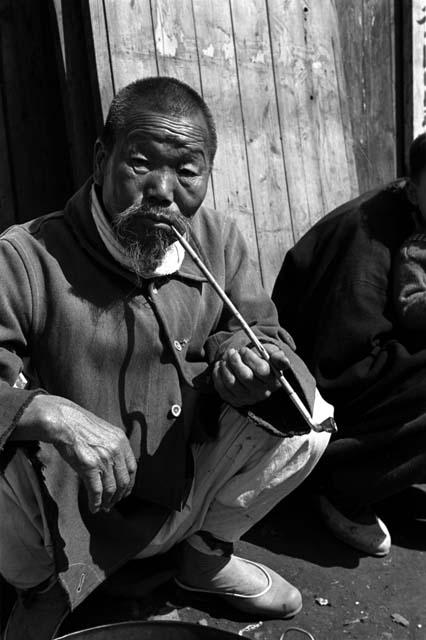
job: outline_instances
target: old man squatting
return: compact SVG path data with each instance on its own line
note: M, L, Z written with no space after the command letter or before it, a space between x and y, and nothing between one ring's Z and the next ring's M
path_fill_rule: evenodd
M132 559L154 556L180 544L177 580L182 589L220 596L237 609L262 617L293 617L302 607L299 590L269 568L233 555L233 543L306 478L324 452L329 434L303 431L299 416L262 359L201 272L174 237L169 224L177 224L270 353L272 362L285 372L319 422L331 414L331 407L322 401L304 364L296 355L291 337L279 326L275 307L260 285L243 239L231 217L203 206L216 148L216 134L212 115L201 97L188 86L172 78L145 78L122 89L113 100L102 134L95 144L93 177L70 199L63 210L8 229L0 238L1 305L0 310L0 513L0 574L17 589L18 599L7 626L6 640L53 638L63 618L111 574Z

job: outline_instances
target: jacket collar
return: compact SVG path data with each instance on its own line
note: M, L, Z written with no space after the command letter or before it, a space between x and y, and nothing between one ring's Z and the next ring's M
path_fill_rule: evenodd
M134 283L138 284L137 276L122 266L111 257L102 240L97 229L91 213L91 203L90 194L93 181L91 177L70 199L67 203L64 212L64 218L72 229L81 247L106 268L118 274ZM186 253L180 269L176 273L166 276L159 276L170 279L179 278L191 280L198 282L206 282L207 280L205 276L189 255ZM197 244L190 233L188 239L194 249L198 251Z

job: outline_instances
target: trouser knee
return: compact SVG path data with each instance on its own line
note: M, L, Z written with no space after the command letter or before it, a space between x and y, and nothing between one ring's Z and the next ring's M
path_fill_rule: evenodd
M54 573L54 565L51 540L45 514L37 477L30 463L22 451L18 450L3 474L0 478L0 511L2 515L0 519L0 574L11 584L19 589L28 589L42 582Z

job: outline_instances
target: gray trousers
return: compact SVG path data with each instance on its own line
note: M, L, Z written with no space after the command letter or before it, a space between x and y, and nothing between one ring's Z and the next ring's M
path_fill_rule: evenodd
M287 438L274 436L231 408L227 406L222 412L219 439L193 446L195 473L192 489L183 510L171 514L153 540L137 557L142 558L162 553L184 539L191 541L191 536L202 529L225 541L236 541L282 499L297 487L312 470L327 446L329 435L325 433L315 433ZM16 588L25 589L35 586L55 573L52 555L52 542L37 481L32 467L23 452L19 450L0 479L0 574ZM321 421L333 413L331 407L317 394L314 411L314 420Z

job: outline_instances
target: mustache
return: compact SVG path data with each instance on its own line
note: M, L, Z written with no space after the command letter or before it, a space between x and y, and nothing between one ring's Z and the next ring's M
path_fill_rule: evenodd
M169 208L149 202L143 202L141 203L136 203L114 216L114 226L125 226L131 221L135 221L144 217L148 217L153 220L157 220L161 222L169 223L176 226L181 232L182 226L185 232L188 220L179 212L173 211L171 212Z

